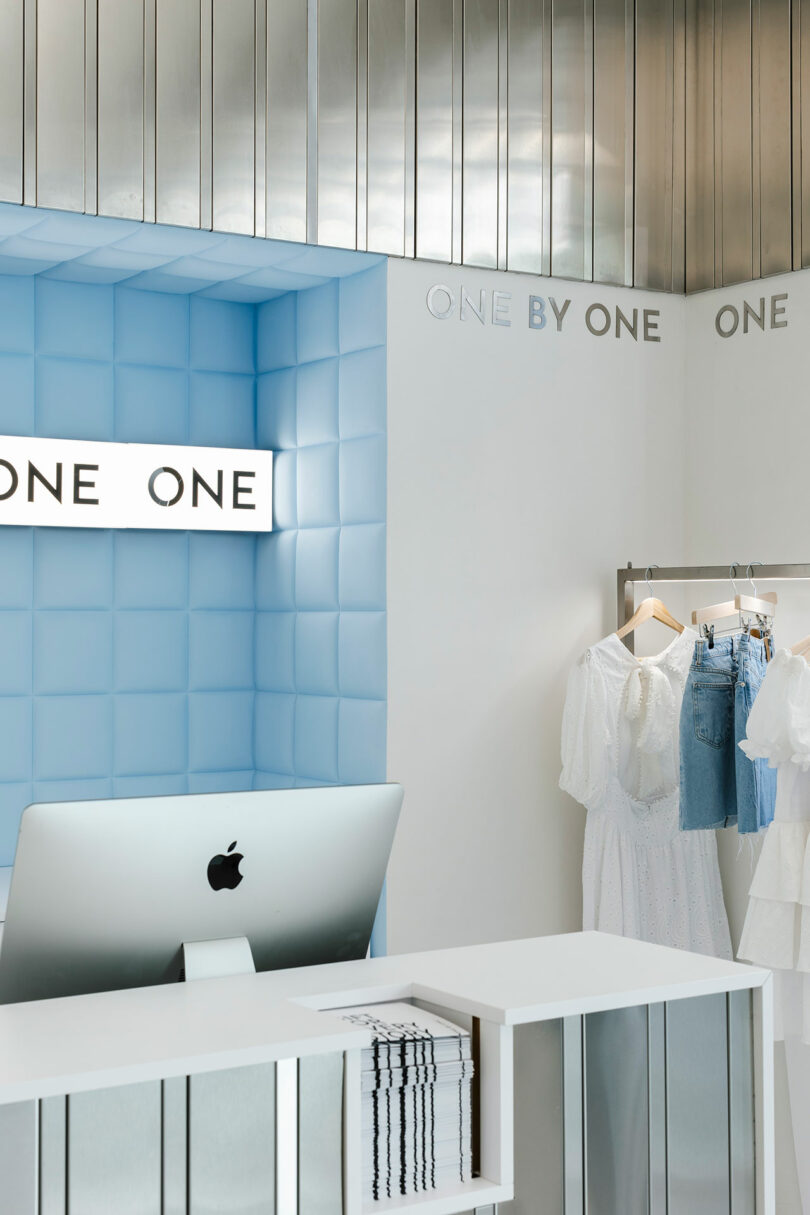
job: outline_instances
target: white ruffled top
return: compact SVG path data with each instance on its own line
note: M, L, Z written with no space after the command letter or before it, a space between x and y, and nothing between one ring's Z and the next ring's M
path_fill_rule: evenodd
M739 745L750 758L766 758L778 771L775 817L765 836L751 891L738 957L783 972L793 972L789 980L785 973L779 978L778 1020L782 1021L780 1036L800 1035L810 1043L810 667L804 658L780 649L770 664L748 719L747 736Z
M583 867L583 927L730 958L731 947L713 832L681 832L679 828L679 718L684 686L698 634L687 628L659 655L639 660L632 655L614 633L587 650L570 674L563 721L561 787L587 807Z

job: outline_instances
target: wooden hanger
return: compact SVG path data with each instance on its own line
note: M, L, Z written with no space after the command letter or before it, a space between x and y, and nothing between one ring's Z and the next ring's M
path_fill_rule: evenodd
M735 593L733 599L694 610L692 614L692 625L699 625L743 613L771 619L773 618L778 599L776 592L768 592L758 595L751 573L754 563L750 563L746 568L746 575L754 591L753 595L737 593L736 584L737 562L729 566L729 577Z
M791 653L796 656L807 657L810 653L810 635L808 635L791 647Z
M650 580L651 569L658 567L646 567L645 576L650 595L642 601L631 617L616 633L617 637L621 639L650 619L655 619L678 633L683 633L684 627L669 611L663 601L652 595L652 588Z
M740 612L772 618L778 601L777 592L766 592L761 595L755 596L736 594L733 599L692 611L692 624L697 625L728 617Z

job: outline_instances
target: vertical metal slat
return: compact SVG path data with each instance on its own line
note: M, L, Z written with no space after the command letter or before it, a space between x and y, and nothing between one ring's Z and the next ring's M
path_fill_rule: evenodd
M499 53L499 0L464 0L464 37L463 170L462 255L464 264L494 268L498 265Z
M267 0L255 0L254 62L254 233L256 237L265 238L267 207L266 203L267 173L266 165L267 141Z
M272 0L267 12L267 75L266 236L274 239L300 241L307 240L307 165L308 143L307 109L308 99L308 35L307 6L296 0Z
M592 98L592 9L588 0L555 0L551 10L552 42L551 118L552 122L551 249L550 271L553 275L578 279L586 278L592 266L592 232L585 219L592 214L592 200L589 196L592 185ZM587 30L589 15L591 19L591 31Z
M347 248L356 247L357 132L356 127L357 85L357 0L330 0L318 7L318 133L317 184L318 243Z
M745 281L753 276L753 143L751 105L751 25L749 3L737 4L725 0L721 9L719 101L721 175L719 200L722 226L721 263L722 285Z
M200 0L199 8L200 84L199 187L199 226L203 229L211 229L213 225L213 31L214 0Z
M674 93L673 66L673 0L637 0L636 115L635 216L635 255L634 284L641 287L671 290L672 278L673 101Z
M144 43L144 0L98 0L98 213L104 215L135 219L144 219L144 70L145 66Z
M212 136L212 226L218 230L254 235L255 224L255 0L213 0L213 101Z
M39 1104L39 1143L40 1147L39 1176L40 1191L38 1215L66 1215L67 1173L67 1100L64 1096L42 1099Z
M750 991L729 992L727 997L728 1037L730 1183L731 1201L730 1210L736 1215L756 1215L756 1199L755 1094L754 1089L753 1027L752 995Z
M23 200L24 60L24 0L0 0L0 200L21 204Z
M161 1187L161 1083L156 1081L73 1095L68 1099L67 1211L72 1215L111 1215L160 1215L162 1202Z
M563 1018L562 1054L563 1058L563 1163L564 1185L564 1215L586 1215L585 1162L585 1110L584 1097L585 1087L584 1064L584 1022L581 1016Z
M37 24L36 50L37 59L35 112L32 116L36 132L36 201L38 205L83 212L85 202L85 0L37 0L35 11ZM26 201L34 201L26 190Z
M166 1079L162 1084L162 1215L188 1215L187 1173L188 1151L187 1117L188 1113L188 1077Z
M626 179L628 148L626 125L628 120L627 105L628 80L633 80L633 42L628 46L626 15L626 0L606 0L595 7L594 28L594 139L593 276L596 282L625 283L627 254L626 205ZM631 112L630 164L632 168L632 142L633 116ZM634 88L631 83L630 94L632 102Z
M758 273L763 276L788 271L792 266L792 216L791 47L791 0L757 0L758 22L758 89L754 99L755 126L758 130L759 163L758 168L758 213L755 218L760 254Z
M667 1215L667 1133L666 1110L666 1007L660 1003L647 1006L648 1094L648 1137L649 1159L648 1165L649 1187L649 1215Z
M143 126L143 221L148 222L155 222L156 212L156 36L157 0L144 0L143 41L144 57L143 104L142 118Z
M712 7L699 0L686 0L686 79L685 94L686 116L686 240L685 255L686 273L685 288L687 293L715 286L715 192L714 19Z
M668 1215L713 1215L730 1209L727 1038L726 998L724 994L669 1002L666 1011L668 1198Z
M201 19L202 7L198 0L157 0L156 23L156 54L155 215L158 222L198 228L201 223L201 119L202 109L201 86Z
M369 163L368 159L369 121L370 58L371 54L370 37L370 15L369 0L357 0L357 31L356 124L356 222L355 247L359 250L366 250L368 246ZM399 116L404 123L404 95ZM371 7L372 18L376 13L376 6Z
M416 12L416 98L415 105L416 151L415 251L418 258L448 262L453 260L454 121L453 38L454 0L431 0L431 4L419 3Z
M342 1054L329 1054L300 1059L298 1065L298 1215L343 1215L343 1175L342 1130L344 1067Z
M593 1214L648 1215L649 1182L649 1089L647 1010L644 1005L591 1014L584 1018L585 1146L587 1207Z
M0 1177L2 1181L2 1208L14 1215L38 1215L39 1209L38 1194L38 1158L39 1148L38 1121L38 1101L28 1101L21 1103L0 1106Z
M98 53L99 49L98 22L98 12L99 0L85 0L84 105L84 200L83 211L95 215L98 211L98 140L99 118L98 91ZM142 70L138 88L142 87Z
M406 75L405 0L375 0L368 8L368 55L367 246L370 250L402 256L405 250L405 227Z
M507 175L506 224L508 269L539 274L543 271L543 60L543 0L509 0L508 17L508 133L507 164L501 163L500 172Z
M276 1209L276 1105L275 1064L264 1064L189 1077L188 1150L188 1193L189 1215L203 1215L215 1211L227 1211L234 1206L234 1195L238 1196L238 1210L252 1214L274 1215Z

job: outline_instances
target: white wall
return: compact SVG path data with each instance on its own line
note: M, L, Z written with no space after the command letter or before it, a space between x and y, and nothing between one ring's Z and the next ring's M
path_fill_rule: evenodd
M568 671L582 649L615 627L615 570L626 562L667 564L683 559L683 372L685 300L676 297L504 274L392 261L389 268L389 484L388 489L389 775L406 787L405 806L389 874L388 931L391 952L578 929L581 924L580 867L584 813L557 788L562 700ZM439 281L459 295L462 283L478 302L480 289L512 292L512 327L482 326L474 316L436 320L425 306L428 288ZM660 343L591 336L584 327L585 308L596 300L611 307L660 309ZM528 328L528 294L572 300L559 334L552 314L542 331Z
M773 563L807 562L810 549L810 503L808 465L810 422L806 387L810 373L810 272L803 271L694 297L687 302L687 351L686 547L689 563L760 560ZM739 938L758 846L740 848L736 831L719 832L721 866L735 946ZM782 1054L777 1052L777 1140L779 1155L777 1209L781 1215L801 1215L791 1146ZM810 633L810 583L773 583L766 586L779 592L776 645L789 645ZM733 337L721 338L714 327L718 310L730 303L741 313L744 299L758 311L765 297L766 331L749 321L747 334L741 321ZM770 328L770 297L786 293L789 298L776 304L786 311L774 319L789 322L785 328ZM704 587L697 598L708 603L715 588ZM733 317L725 313L723 323L729 327Z

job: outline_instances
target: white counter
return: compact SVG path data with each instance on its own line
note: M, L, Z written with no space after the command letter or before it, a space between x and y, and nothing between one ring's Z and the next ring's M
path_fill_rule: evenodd
M768 980L768 971L598 933L580 933L271 972L0 1007L0 1104L41 1097L366 1046L369 1037L320 1009L377 1001L418 998L505 1026L761 986Z
M677 1024L673 1002L727 994L721 1015L741 1060L746 1088L738 1102L743 1113L733 1129L746 1156L748 1194L756 1187L756 1215L772 1215L773 1177L770 972L597 933L580 933L303 968L0 1007L0 1111L20 1111L21 1142L34 1142L35 1101L102 1090L136 1094L152 1080L180 1086L178 1116L185 1110L185 1078L276 1062L279 1091L296 1074L285 1061L343 1056L343 1202L344 1215L382 1215L390 1210L449 1215L515 1197L515 1114L514 1027L554 1025L546 1075L553 1087L567 1071L564 1116L574 1162L581 1171L584 1155L575 1135L585 1135L582 1074L588 1015L648 1008L642 1042L633 1030L629 1049L648 1051L647 1034L660 1034L666 1007ZM369 1035L328 1011L349 1005L403 999L424 1002L452 1015L474 1017L480 1118L478 1176L472 1181L411 1199L391 1198L365 1206L360 1199L360 1049L370 1044ZM536 1127L546 1111L559 1121L560 1093L542 1091L539 1112L519 1115ZM566 1202L577 1203L584 1176L571 1178L566 1155ZM36 1161L30 1166L25 1211L35 1210ZM706 1058L726 1075L727 1047L721 1044ZM317 1126L322 1114L294 1096L300 1103L298 1116ZM285 1105L277 1126L295 1124L294 1106ZM117 1151L126 1142L127 1115L121 1113ZM279 1214L303 1215L293 1202ZM84 1177L92 1189L95 1164ZM613 1046L600 1058L614 1060ZM58 1118L69 1117L63 1101ZM62 1129L51 1142L64 1141ZM532 1050L546 1049L538 1039Z

